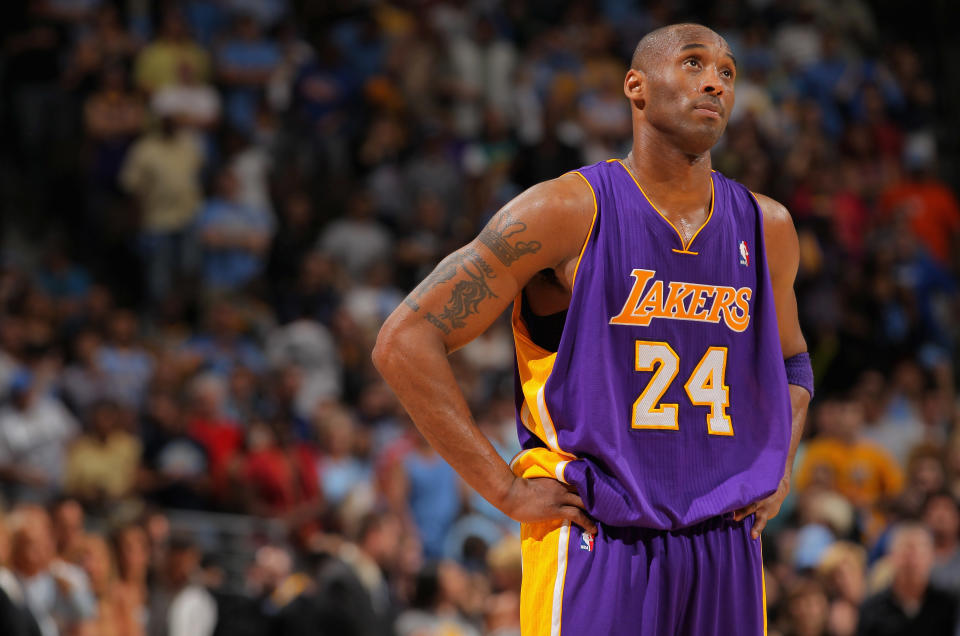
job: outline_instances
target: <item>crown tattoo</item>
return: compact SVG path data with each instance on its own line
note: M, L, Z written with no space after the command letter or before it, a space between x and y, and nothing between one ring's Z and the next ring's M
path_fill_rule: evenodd
M537 241L510 241L511 237L526 230L528 226L524 222L517 220L507 211L503 211L492 219L488 225L480 232L479 240L490 249L501 263L505 265L510 265L524 255L537 252L541 247L541 243Z

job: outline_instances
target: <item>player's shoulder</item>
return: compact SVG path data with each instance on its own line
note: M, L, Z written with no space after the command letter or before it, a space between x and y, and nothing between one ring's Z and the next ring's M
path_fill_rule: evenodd
M788 209L780 202L764 194L753 192L761 209L765 225L773 224L776 225L788 223L793 227L793 221Z
M597 208L597 202L591 187L582 176L575 173L567 173L558 177L533 185L506 204L488 223L478 238L489 247L499 244L498 236L503 238L523 234L523 241L534 247L543 268L553 268L577 256L588 233Z
M753 194L760 207L763 219L763 227L765 240L768 246L793 246L798 240L792 216L787 208L780 202L768 196L754 192Z
M799 238L790 212L784 205L772 198L759 193L753 193L761 210L763 221L763 232L768 264L771 274L775 280L781 278L788 279L792 285L799 263Z
M513 199L504 209L514 215L547 217L553 222L573 222L585 218L589 221L596 209L596 195L592 186L579 171L572 171L532 186Z

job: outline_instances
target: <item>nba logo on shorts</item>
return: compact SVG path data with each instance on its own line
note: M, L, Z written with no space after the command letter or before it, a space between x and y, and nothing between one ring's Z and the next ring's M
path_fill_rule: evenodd
M580 545L580 549L585 551L592 552L594 548L594 535L585 533L581 535Z
M739 243L739 251L740 257L739 261L741 265L745 266L749 266L749 253L746 241L742 240Z

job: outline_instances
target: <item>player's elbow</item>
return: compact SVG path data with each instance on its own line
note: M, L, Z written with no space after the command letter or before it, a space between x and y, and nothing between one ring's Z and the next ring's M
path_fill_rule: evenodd
M399 372L403 372L404 362L410 358L405 351L409 338L404 336L404 329L392 315L381 327L371 354L371 358L374 366L381 375L390 383L390 378Z
M391 353L393 336L388 328L388 323L384 323L379 332L374 346L371 353L371 359L374 366L381 375L385 375L385 372L391 363Z
M447 346L440 335L425 321L419 320L401 307L388 317L379 332L371 354L373 365L381 375L394 389L412 376L420 373L431 364L428 360L434 360L438 357L445 357L448 352Z

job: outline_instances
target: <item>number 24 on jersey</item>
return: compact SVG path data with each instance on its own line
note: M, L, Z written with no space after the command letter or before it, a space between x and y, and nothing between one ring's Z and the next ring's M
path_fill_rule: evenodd
M632 406L632 428L640 429L678 430L678 404L658 404L672 382L676 377L679 369L679 357L668 343L659 341L638 341L636 342L635 371L654 371L652 377ZM709 347L684 385L686 393L692 404L711 408L706 418L708 434L733 436L732 421L726 412L729 402L729 388L725 383L727 347Z

